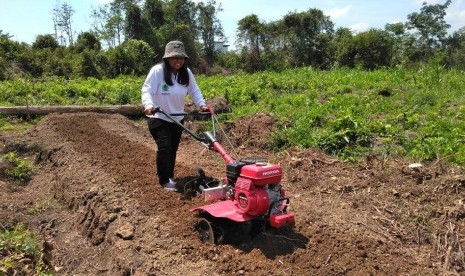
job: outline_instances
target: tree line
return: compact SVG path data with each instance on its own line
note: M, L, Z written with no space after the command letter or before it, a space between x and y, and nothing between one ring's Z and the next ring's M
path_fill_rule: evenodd
M332 20L319 9L311 8L303 12L290 12L277 21L265 22L254 14L248 15L238 21L236 50L224 53L215 49L215 42L226 42L219 15L224 9L214 0L195 3L188 0L114 0L91 11L92 29L75 35L72 17L75 10L67 3L57 4L53 11L54 34L39 34L31 45L11 40L11 35L0 29L0 81L20 77L37 77L57 76L67 78L83 77L112 78L121 75L145 75L150 67L162 58L165 44L171 40L182 40L190 57L189 66L200 73L210 74L241 71L254 72L265 70L279 71L291 68L307 66L325 70L344 67L371 70L385 67L402 66L413 66L427 62L450 68L465 69L465 26L451 34L447 33L451 26L445 21L446 10L453 0L448 0L441 4L423 4L419 11L409 14L405 22L386 24L384 29L373 28L358 34L345 27L335 28Z

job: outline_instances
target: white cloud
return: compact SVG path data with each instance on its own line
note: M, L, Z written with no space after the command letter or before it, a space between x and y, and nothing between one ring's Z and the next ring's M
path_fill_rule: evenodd
M465 9L463 10L450 10L448 11L446 16L445 17L445 21L452 26L452 31L455 31L460 28L465 27Z
M344 16L350 11L351 7L350 5L342 8L336 8L325 12L325 14L329 16L333 19Z
M365 22L361 22L354 24L350 26L349 25L349 30L350 28L353 32L357 32L356 33L365 31L369 28L369 24L368 24Z
M465 27L465 8L463 5L464 0L457 0L459 1L452 2L451 6L449 6L445 19L447 23L451 24L452 28L451 27L452 31L456 31L460 28Z
M432 4L437 4L442 3L445 1L437 0L415 0L415 3L420 6L425 2L429 5Z

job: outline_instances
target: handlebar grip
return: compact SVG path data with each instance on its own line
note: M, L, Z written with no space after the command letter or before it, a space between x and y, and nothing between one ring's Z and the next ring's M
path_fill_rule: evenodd
M213 107L209 105L207 105L208 111L209 111L211 115L215 115L215 112Z
M156 113L161 111L160 107L155 107L157 108L153 108L152 111L152 115L156 114Z

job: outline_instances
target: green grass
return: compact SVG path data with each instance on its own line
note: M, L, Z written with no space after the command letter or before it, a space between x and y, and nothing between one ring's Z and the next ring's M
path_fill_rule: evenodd
M206 99L221 96L228 100L232 108L232 113L220 116L222 120L234 120L242 116L249 116L259 111L272 113L280 118L277 129L270 137L270 148L278 151L290 146L317 147L343 160L356 160L368 151L385 156L396 155L408 157L421 162L441 158L465 166L464 134L465 130L465 72L430 66L421 66L412 70L401 67L369 71L343 69L328 71L322 71L309 68L299 68L278 73L272 72L226 76L197 76L197 81ZM99 80L95 79L66 81L57 79L0 82L0 91L6 91L0 98L0 102L6 105L43 104L84 104L88 105L129 103L140 104L140 90L144 77L127 77Z
M39 118L29 119L24 119L11 116L4 116L0 115L0 131L8 132L13 131L23 131L31 129L40 119Z
M5 160L10 163L10 167L8 165L4 173L8 177L12 179L21 181L25 181L29 180L32 175L34 171L34 167L33 166L29 161L22 159L13 152L9 152L1 157L1 159Z
M53 208L53 204L50 201L46 200L44 201L39 201L35 203L33 207L28 208L26 211L27 214L34 215L44 212L49 209Z
M37 275L52 275L47 270L42 260L40 260L40 249L41 251L39 240L29 231L24 223L20 223L10 229L0 229L0 252L2 252L0 262L0 275L8 275L16 268L20 269L23 265L17 262L23 258L28 258L32 260L33 267Z

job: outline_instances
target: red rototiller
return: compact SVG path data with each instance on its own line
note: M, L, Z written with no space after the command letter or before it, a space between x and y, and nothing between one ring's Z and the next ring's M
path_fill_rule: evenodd
M235 159L225 150L216 137L215 123L220 125L213 109L210 105L208 109L212 124L212 131L207 131L200 135L196 135L172 117L180 114L168 114L158 108L156 112L162 113L180 126L191 136L207 148L215 151L221 155L226 165L226 173L222 180L210 181L201 168L196 168L200 176L184 185L185 190L196 191L204 197L208 204L191 209L199 214L197 229L203 242L212 244L235 243L243 241L245 235L253 236L264 231L269 227L274 228L281 228L295 223L294 213L288 211L289 199L286 195L281 183L283 172L280 164L271 164L259 158L255 158L240 160Z

